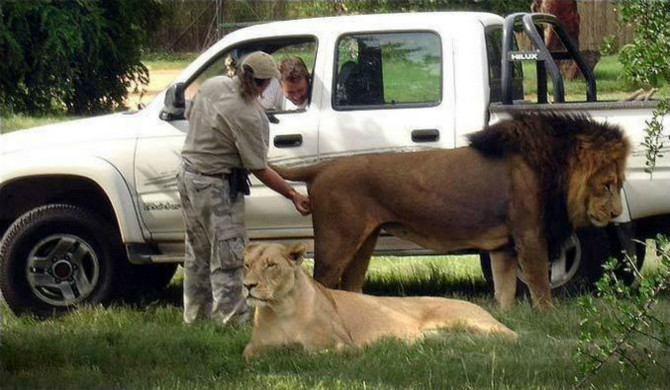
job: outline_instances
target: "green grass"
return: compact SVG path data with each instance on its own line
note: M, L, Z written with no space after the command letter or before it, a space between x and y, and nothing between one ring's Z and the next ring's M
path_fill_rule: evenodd
M374 285L378 294L393 294L403 285L438 283L442 296L466 298L487 308L500 320L519 333L520 341L515 343L493 337L487 338L463 332L445 333L410 346L393 340L386 340L357 352L308 354L298 348L278 349L247 364L241 360L241 353L250 336L250 325L231 330L204 321L188 327L181 320L181 277L179 273L164 293L139 304L118 304L111 308L89 307L59 318L39 322L29 317L14 317L3 305L3 325L0 349L0 376L3 388L95 388L240 389L255 388L305 389L430 388L489 389L569 389L578 370L572 356L578 343L580 313L574 298L561 298L553 312L542 314L532 309L525 300L508 312L499 312L483 283L476 256L459 257L373 258L366 286ZM608 365L595 381L596 389L667 389L668 373L652 366L645 377L638 377L629 370L619 371L619 365ZM667 367L670 363L670 354L649 343L649 351ZM664 295L658 309L667 324L670 320L670 299ZM467 291L459 288L472 283L478 287Z
M384 63L383 67L384 85L384 100L388 105L393 101L400 103L436 103L441 100L440 73L441 64L437 61L428 62L410 61L391 61Z
M6 117L0 117L0 134L22 129L40 126L63 121L78 119L80 117L62 115L50 116L34 117L18 114L16 115L10 115Z
M151 70L179 70L185 68L190 63L198 57L199 53L192 53L189 52L185 53L176 53L172 54L160 53L147 53L142 57L141 62Z
M625 82L621 79L622 66L618 61L618 55L603 56L596 65L594 72L596 81L597 100L622 100L641 87ZM527 100L536 102L537 86L535 64L532 62L523 62L524 82L524 89ZM582 80L564 80L564 86L566 97L566 101L585 101L586 97L586 83ZM666 83L659 87L658 92L653 96L655 98L670 97L670 86ZM550 101L553 87L550 81L548 86Z

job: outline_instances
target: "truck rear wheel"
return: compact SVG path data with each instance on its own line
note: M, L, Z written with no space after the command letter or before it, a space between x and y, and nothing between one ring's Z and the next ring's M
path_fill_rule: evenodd
M565 242L559 255L551 261L550 270L550 283L553 293L568 295L593 290L595 284L603 274L602 266L609 257L615 257L621 261L625 260L624 255L621 251L621 246L612 231L607 228L588 227L574 232ZM493 281L489 253L480 253L480 261L483 274L488 284L493 286ZM644 259L645 247L640 244L635 244L635 258L636 266L640 269ZM616 274L628 284L634 283L635 278L632 273L621 270ZM519 272L518 277L523 283L519 283L517 291L523 295L527 290L523 273Z
M9 228L0 242L0 289L10 309L16 314L31 313L39 317L44 317L71 309L82 303L105 303L115 296L126 265L119 236L115 229L96 214L77 206L62 204L54 204L35 208L18 218Z

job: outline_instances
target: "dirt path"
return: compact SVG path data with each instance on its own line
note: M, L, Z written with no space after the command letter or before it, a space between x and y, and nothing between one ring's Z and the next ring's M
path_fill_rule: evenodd
M149 84L136 93L131 90L126 101L129 108L136 108L139 103L147 104L149 102L166 87L170 84L170 83L181 71L181 69L175 69L167 70L161 69L151 70L150 68L149 72L150 76L150 80Z

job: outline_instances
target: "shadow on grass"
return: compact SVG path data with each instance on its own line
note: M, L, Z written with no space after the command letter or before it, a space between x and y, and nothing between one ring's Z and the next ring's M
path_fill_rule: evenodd
M370 272L366 278L363 291L365 294L383 296L456 296L460 298L492 298L492 288L488 286L483 278L470 275L465 275L461 277L456 277L438 266L429 265L427 272L421 272L414 274L401 274L389 273L381 274ZM183 276L179 271L167 287L159 291L152 292L136 293L129 297L124 297L118 303L137 308L149 306L167 306L182 307L183 301Z
M181 279L177 280L173 279L170 284L166 287L157 291L147 292L146 291L133 293L118 299L115 303L138 309L150 306L181 307L183 306L183 292L182 281Z
M430 272L426 275L419 275L416 277L404 278L400 278L393 275L387 276L374 276L366 278L363 290L364 293L372 295L407 296L449 296L456 295L460 297L487 297L492 295L492 288L487 284L483 278L472 278L468 277L456 278L441 271L437 268L431 268Z

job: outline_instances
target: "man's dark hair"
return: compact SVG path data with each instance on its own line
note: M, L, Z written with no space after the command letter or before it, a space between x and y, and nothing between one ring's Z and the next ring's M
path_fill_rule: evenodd
M279 68L282 80L286 80L292 82L296 82L304 78L309 84L310 74L304 62L301 58L297 57L290 57L282 60Z

